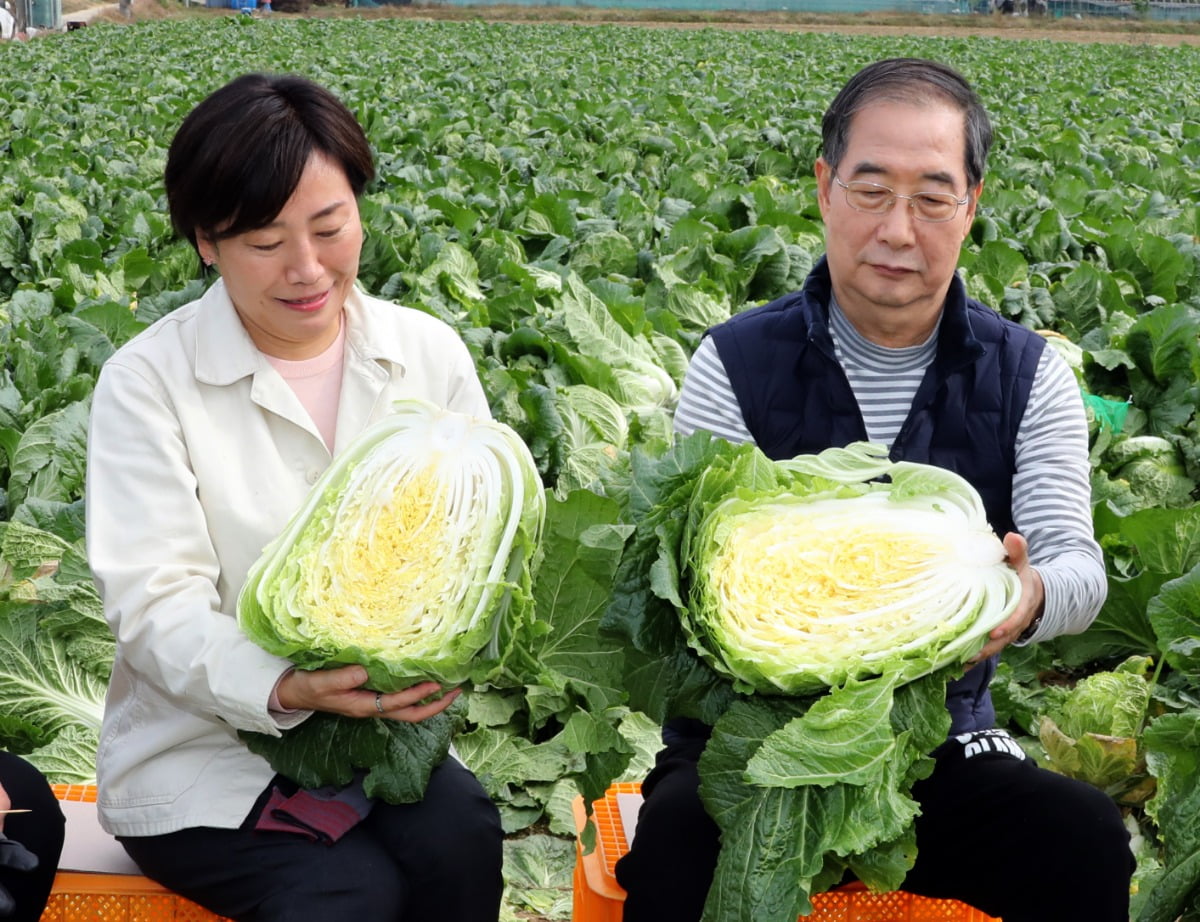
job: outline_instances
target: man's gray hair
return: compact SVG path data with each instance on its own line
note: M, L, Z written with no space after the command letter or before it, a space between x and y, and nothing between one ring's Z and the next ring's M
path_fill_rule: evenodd
M876 62L858 71L834 98L822 119L822 157L836 171L847 148L852 117L868 105L883 101L922 105L937 101L947 103L963 113L965 142L964 164L969 190L974 189L984 177L987 156L993 140L992 126L987 113L972 87L957 71L939 62L912 58L896 58Z

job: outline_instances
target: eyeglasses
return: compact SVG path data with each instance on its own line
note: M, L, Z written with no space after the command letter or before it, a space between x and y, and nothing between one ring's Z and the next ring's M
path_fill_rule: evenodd
M906 199L916 219L930 223L941 223L954 219L960 206L969 203L969 196L960 199L950 193L932 192L920 192L908 195L897 193L891 188L871 182L863 181L843 182L835 173L833 177L835 182L844 189L847 204L856 211L871 214L885 214L891 211L897 199Z

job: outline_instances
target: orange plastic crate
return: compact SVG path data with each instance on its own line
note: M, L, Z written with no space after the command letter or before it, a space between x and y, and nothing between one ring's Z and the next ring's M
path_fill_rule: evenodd
M60 801L68 801L92 803L96 802L97 792L95 785L79 785L53 784L52 788L56 798Z
M601 800L594 802L592 818L597 828L596 848L585 855L581 837L576 835L577 859L575 867L572 922L621 922L625 893L614 877L615 862L624 854L626 841L617 802L618 793L640 793L640 783L615 783ZM1001 922L960 902L946 899L932 899L904 892L874 893L857 884L813 896L814 913L800 918L809 922ZM582 833L587 820L583 799L577 797L573 805L577 833Z
M61 871L57 874L47 906L41 917L41 922L225 922L224 918L208 911L143 876L133 875ZM96 788L92 785L53 785L55 796L62 801L96 802Z

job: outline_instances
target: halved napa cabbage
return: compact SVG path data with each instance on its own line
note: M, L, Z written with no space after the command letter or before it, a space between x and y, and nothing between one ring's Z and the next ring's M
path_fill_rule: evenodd
M978 493L955 473L927 465L886 461L876 447L860 444L778 463L799 475L794 489L774 489L760 495L748 490L713 505L698 525L690 543L691 602L681 614L689 643L719 672L733 679L739 690L805 694L873 674L898 673L905 681L967 658L982 648L986 635L1012 613L1020 597L1020 577L1007 563L1005 549L990 527Z
M448 685L488 679L502 664L506 639L529 610L530 571L545 512L545 500L535 463L520 436L501 423L444 410L422 400L397 401L393 412L363 432L327 469L300 510L252 567L239 598L238 617L244 632L267 650L309 668L358 662L368 668L371 688L390 692L427 679Z

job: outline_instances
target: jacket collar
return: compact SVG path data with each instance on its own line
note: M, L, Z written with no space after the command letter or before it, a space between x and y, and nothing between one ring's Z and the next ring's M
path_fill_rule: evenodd
M223 280L218 279L197 303L196 376L201 383L217 386L224 386L265 369L269 365L246 331L229 297ZM406 366L402 345L381 329L380 318L369 300L356 285L346 300L347 347L363 360L392 363L402 368Z
M975 303L968 299L964 282L956 271L952 278L943 307L938 333L938 355L936 360L944 373L971 363L983 355L985 349L973 332L968 306ZM822 255L811 271L803 287L810 341L826 348L831 356L833 346L828 327L828 307L832 294L832 285L826 257Z
M937 362L945 374L966 366L983 356L986 350L975 334L972 326L969 307L974 306L983 307L968 299L964 282L956 271L952 278L944 305L940 324Z

